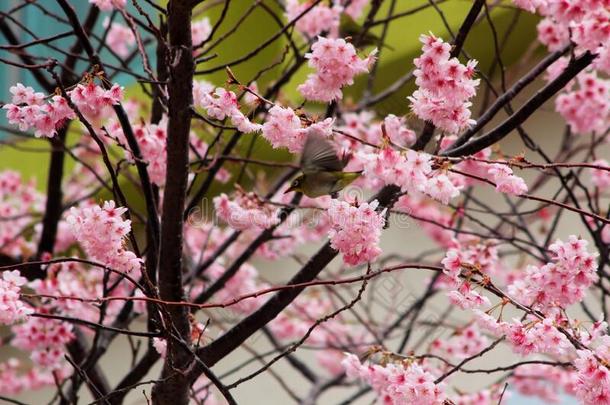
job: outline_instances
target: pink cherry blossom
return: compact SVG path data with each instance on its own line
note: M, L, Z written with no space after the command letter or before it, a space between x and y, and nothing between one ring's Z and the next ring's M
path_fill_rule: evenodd
M210 117L218 120L222 120L229 118L239 131L245 133L256 132L262 129L262 125L253 123L240 111L240 107L235 93L222 87L215 88L206 82L201 82L193 86L193 96L195 106L203 108Z
M72 207L66 220L70 226L74 235L89 257L119 271L128 272L140 270L142 261L135 254L124 247L125 239L131 229L131 222L120 217L128 210L122 207L116 207L114 201L105 201L102 207L95 205L80 207Z
M546 309L556 306L564 308L567 306L582 300L588 287L597 280L596 267L596 254L587 251L588 242L573 235L565 242L558 240L548 248L553 254L553 261L540 267L531 265L527 267L524 277L516 281L508 287L509 293L524 302L532 303L537 308Z
M262 126L262 135L275 148L286 147L292 153L297 153L301 151L303 147L308 134L313 132L324 136L328 136L332 135L332 129L333 119L329 118L319 122L308 125L304 124L292 109L288 107L284 108L276 105L269 110L267 118L265 122Z
M556 109L568 123L574 133L583 134L594 132L601 134L610 129L610 81L599 78L595 73L588 73L577 76L578 85L578 89L565 92L559 95L556 99L555 105Z
M593 185L601 189L606 189L610 187L610 166L607 161L603 159L599 159L592 163L598 166L608 168L607 170L594 169L592 173L591 181Z
M46 137L51 138L55 136L56 130L64 124L66 120L75 118L75 115L65 99L60 96L53 96L49 101L45 103L43 93L35 93L31 87L25 87L19 83L9 89L13 95L12 102L3 106L6 111L8 122L13 125L18 125L20 130L25 131L33 127L35 131L34 135L37 137Z
M479 80L472 79L477 62L473 60L469 61L466 65L462 65L457 58L450 58L450 46L441 39L433 36L421 35L420 40L423 44L423 54L414 60L416 68L414 73L418 89L409 98L412 110L421 119L432 122L435 126L450 134L454 134L472 125L476 122L470 118L471 114L469 108L471 104L468 100L475 95Z
M308 65L317 71L308 75L306 82L298 86L298 90L308 100L326 102L342 99L343 95L341 90L344 86L353 84L354 76L368 72L371 65L375 60L376 51L371 52L366 58L362 59L357 55L356 50L352 44L348 43L343 39L330 39L323 37L318 37L317 41L312 45L312 51L306 54Z
M285 14L288 21L292 21L305 12L295 24L295 28L301 33L309 38L313 38L325 32L329 32L333 38L337 36L339 25L339 18L343 8L336 4L327 5L325 1L312 7L313 1L305 1L301 3L297 0L288 0L286 3L286 10Z
M233 200L232 200L224 193L219 196L214 198L214 204L217 216L234 229L243 230L255 227L263 229L272 227L280 221L277 216L278 208L263 203L254 193L245 193L239 192Z
M119 23L115 22L110 23L110 19L107 17L104 21L104 27L108 27L108 32L106 38L106 45L115 53L123 58L128 56L136 42L135 36L132 30L128 27Z
M100 10L105 11L111 11L116 8L117 9L124 9L126 4L126 0L89 0L89 3L93 4L100 8Z
M21 286L25 284L27 280L19 275L21 274L17 269L12 271L4 271L0 280L0 324L6 325L10 325L26 319L34 311L22 301L20 299Z
M332 247L342 253L344 262L348 265L354 266L363 263L374 261L381 253L379 245L380 234L385 222L383 214L375 211L378 206L378 202L362 203L357 206L352 205L347 202L332 199L328 210L331 226L329 236Z
M515 195L520 195L525 194L528 190L526 183L522 178L514 175L512 169L506 165L497 163L499 164L491 164L488 170L489 177L496 185L496 190L503 193Z
M435 377L421 366L414 362L409 365L389 364L384 367L366 362L362 364L356 355L348 354L342 363L349 378L362 380L369 384L378 396L379 402L394 405L404 404L423 405L442 405L446 398L443 384L434 384Z

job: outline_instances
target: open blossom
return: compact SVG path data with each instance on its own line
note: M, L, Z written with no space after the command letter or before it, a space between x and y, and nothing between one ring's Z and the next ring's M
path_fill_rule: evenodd
M328 102L341 99L343 95L341 90L344 86L353 84L353 80L356 75L368 72L371 65L375 59L376 51L371 52L368 57L362 59L357 55L355 47L343 39L330 39L320 36L312 46L312 51L306 54L308 65L317 71L309 74L306 81L297 88L306 99L314 101Z
M547 403L560 403L560 395L562 387L566 392L570 392L575 382L576 374L570 368L559 368L544 364L526 364L518 367L510 380L510 385L516 389L520 394L531 397L536 397Z
M111 11L116 8L119 9L124 9L126 4L126 0L89 0L89 3L96 5L100 10L105 11Z
M339 19L343 8L337 4L329 5L324 2L318 4L312 7L313 1L307 1L300 3L299 0L288 0L286 3L286 10L285 14L288 21L292 21L305 12L298 20L295 25L297 31L310 38L314 37L325 32L329 32L332 37L336 37L338 33L339 23Z
M121 215L128 210L123 207L116 207L114 201L106 201L102 207L96 205L81 207L72 207L66 220L71 227L72 232L89 257L119 271L128 272L141 269L141 260L131 251L125 249L124 245L126 237L131 229L131 221L122 219Z
M132 30L128 27L119 23L115 22L110 23L110 19L106 18L104 21L104 27L108 27L108 32L106 38L106 44L113 52L122 57L127 57L131 50L130 48L134 46L136 42L135 36Z
M607 168L607 170L595 169L593 170L591 180L593 184L601 189L606 189L610 187L610 166L607 161L603 159L599 159L592 163L598 166Z
M203 108L211 118L222 120L229 118L239 131L245 133L255 132L260 130L262 125L253 123L240 111L240 107L235 93L226 89L221 87L215 88L210 84L206 82L194 82L193 91L194 105Z
M191 28L192 40L193 46L198 46L208 38L212 31L212 27L210 23L209 18L205 17L197 21L191 23Z
M61 367L64 361L65 349L64 345L68 343L74 339L73 326L67 322L53 319L37 318L29 318L27 322L12 327L11 331L15 336L12 342L13 346L30 353L30 357L35 365L44 369L56 369Z
M256 227L262 229L269 228L280 222L277 215L278 209L263 203L254 193L240 193L232 200L224 193L219 196L214 198L214 204L217 216L234 229L243 230Z
M25 131L33 127L37 138L42 136L51 138L56 135L56 130L63 125L66 121L75 117L74 113L64 98L57 95L53 96L50 100L45 103L43 94L35 92L33 88L23 86L20 82L9 89L12 94L12 103L6 104L2 107L6 110L7 119L11 125L18 125L20 130Z
M167 153L166 149L167 145L167 121L165 117L157 124L150 124L144 123L136 124L132 124L133 133L138 143L142 157L147 163L147 168L151 181L158 185L164 186L166 170ZM118 121L107 127L109 134L114 137L125 147L125 151L129 160L133 162L134 158L128 148L128 143L124 136L122 127Z
M351 266L374 261L381 253L379 242L381 231L385 223L384 215L375 211L379 204L376 200L370 203L362 203L357 206L352 205L347 202L333 199L327 212L330 219L331 225L329 236L332 248L342 253L344 262Z
M582 73L577 76L578 89L569 90L559 95L555 101L555 105L556 109L568 123L574 132L580 134L586 134L593 131L599 134L606 132L610 127L610 80L605 80L600 78L594 73Z
M525 275L510 285L508 291L514 296L524 302L532 303L537 308L546 309L556 306L564 308L569 305L581 301L584 297L586 291L598 278L596 271L596 260L597 254L589 253L587 249L588 242L573 235L565 242L558 240L550 246L549 250L553 253L553 261L540 267L531 265L527 267Z
M488 175L492 181L496 184L496 190L503 193L517 195L525 194L528 190L526 183L522 178L514 175L512 169L508 165L500 164L491 164L488 170Z
M606 405L610 404L610 371L606 364L602 364L595 355L595 352L588 350L578 350L578 357L574 362L578 372L577 376L576 391L577 397L581 400L584 405ZM609 358L603 358L605 362Z
M474 124L469 108L471 104L468 100L475 95L479 80L472 79L477 61L471 59L466 65L462 65L457 58L450 58L451 45L432 35L422 35L419 40L424 44L422 48L423 54L414 60L416 68L414 73L418 89L409 97L412 109L419 118L431 122L437 127L450 134L454 134Z
M21 276L19 270L15 270L11 271L4 271L0 280L0 325L10 325L23 320L26 319L29 314L34 313L32 309L24 304L20 299L21 286L25 284L27 280Z
M498 260L497 249L494 242L482 243L475 239L471 240L459 241L454 241L454 246L448 250L444 258L441 262L444 268L443 272L448 277L447 286L450 290L447 295L452 303L458 306L462 309L469 309L483 306L487 306L491 303L488 298L475 291L474 286L468 278L463 279L460 277L463 270L468 271L475 271L485 276L492 274L496 269Z
M385 366L374 364L369 362L361 363L356 355L348 354L342 363L348 377L362 380L368 383L377 394L380 403L392 405L408 404L413 405L442 405L446 398L444 391L444 384L434 384L436 377L415 362L408 365L390 363Z
M27 238L23 231L31 222L30 215L43 209L45 198L36 188L36 183L32 181L26 182L18 172L8 170L0 171L0 218L4 218L0 223L0 254L17 257L29 251L35 251L35 244Z
M332 125L334 120L331 117L324 120L307 126L303 125L301 120L292 109L288 107L284 108L276 105L270 109L266 120L262 127L262 135L275 148L286 147L292 153L297 153L301 151L303 147L308 134L313 132L324 136L328 136L332 135Z
M423 193L445 204L460 194L461 186L456 186L445 173L439 170L432 170L431 156L425 153L409 150L404 154L392 148L385 148L377 152L358 152L355 157L362 163L362 168L365 176L383 184L394 184L399 186L404 190L413 193Z

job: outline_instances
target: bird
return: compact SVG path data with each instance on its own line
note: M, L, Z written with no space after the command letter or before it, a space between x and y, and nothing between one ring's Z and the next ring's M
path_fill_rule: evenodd
M345 155L343 159L339 159L333 146L325 137L319 134L309 134L306 140L301 157L300 167L302 174L295 179L285 193L293 191L302 193L311 198L315 198L327 195L336 197L337 193L357 179L363 171L347 172L342 171L350 158Z

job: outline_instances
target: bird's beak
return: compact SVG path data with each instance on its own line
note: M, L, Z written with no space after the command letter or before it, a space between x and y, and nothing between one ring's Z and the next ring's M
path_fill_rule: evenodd
M291 185L287 190L285 190L283 194L286 194L292 191L294 191L294 189Z

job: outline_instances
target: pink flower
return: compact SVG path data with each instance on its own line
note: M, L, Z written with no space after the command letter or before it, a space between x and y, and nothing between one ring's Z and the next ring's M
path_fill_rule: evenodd
M583 299L586 291L598 278L596 271L596 254L589 253L586 249L587 242L572 235L567 242L557 241L548 248L554 255L553 261L541 267L528 266L524 277L513 282L508 288L509 293L524 302L532 303L536 308L547 309L554 307L564 308Z
M132 252L125 249L124 245L126 237L131 229L131 222L124 219L120 216L128 210L122 207L115 207L114 201L106 201L102 207L95 205L87 207L72 207L66 220L70 226L75 237L89 257L119 271L128 272L140 270L142 261Z
M569 43L570 37L569 28L564 24L560 24L549 18L545 18L538 23L537 27L538 35L538 39L542 44L546 45L549 51L556 51L560 49L564 46Z
M269 110L267 118L265 122L262 126L262 135L275 148L286 147L292 153L297 153L301 151L303 147L308 133L312 132L326 136L332 135L332 129L333 119L329 118L320 122L314 123L307 127L303 126L300 119L291 108L287 107L286 108L276 105Z
M464 67L457 58L450 58L450 46L441 39L433 36L421 35L420 40L423 44L423 55L414 60L416 83L419 87L409 98L412 110L421 119L432 122L435 126L453 135L476 122L470 118L471 114L469 108L471 103L467 101L475 95L479 80L472 79L477 62L473 60L469 61Z
M586 134L592 132L602 134L610 128L610 81L601 79L594 73L585 73L576 77L579 85L578 89L562 93L556 98L555 103L556 109L568 123L574 132L580 134Z
M253 123L241 112L237 97L234 92L225 89L221 87L214 89L213 86L206 82L194 82L193 91L194 105L200 107L206 110L207 114L212 118L219 120L230 119L240 132L247 133L255 132L261 130L262 125Z
M378 202L362 203L357 207L346 202L332 199L328 210L331 226L329 233L332 248L343 254L343 259L346 264L353 266L360 264L374 261L381 253L379 245L379 240L385 221L383 214L375 211L378 206Z
M227 223L230 226L235 229L242 230L253 228L258 228L262 229L269 228L280 222L277 216L278 209L272 206L266 205L253 193L238 193L234 200L230 200L228 196L224 193L219 196L214 198L214 204L217 216Z
M201 19L192 23L191 26L192 40L193 46L198 46L208 38L212 31L212 27L210 23L209 18L205 17Z
M288 0L286 3L286 10L285 14L288 21L294 20L307 10L306 14L302 15L295 25L296 29L305 36L312 38L324 32L330 32L334 38L337 35L339 26L339 18L343 7L336 5L329 6L324 2L311 7L313 1L306 1L300 4L298 0Z
M601 189L605 189L610 187L610 166L607 161L603 159L599 159L592 163L598 166L607 168L607 170L594 169L592 172L591 183L592 181L593 185Z
M30 314L34 312L31 308L25 305L20 299L21 286L25 284L27 280L21 276L19 270L14 270L12 271L4 271L0 280L0 324L5 325L10 325L25 320Z
M443 384L434 384L435 377L416 362L406 365L391 363L383 366L367 362L362 364L354 354L348 354L342 363L348 377L363 380L368 383L376 393L380 402L395 405L405 404L420 405L442 405L446 398Z
M490 178L496 185L496 190L503 193L515 195L521 195L527 193L528 187L523 179L514 175L512 170L508 165L500 164L492 164L487 171Z
M111 11L116 8L119 9L124 9L126 4L126 0L89 0L89 3L96 5L100 10L105 11Z
M122 57L128 56L130 52L130 48L134 46L136 42L136 39L134 34L130 28L119 23L114 22L110 23L110 19L107 17L104 21L103 25L107 28L109 27L106 39L106 44L113 52Z
M297 88L306 99L314 101L328 102L341 99L343 95L341 90L344 86L353 84L353 79L356 75L368 72L371 65L374 61L376 51L371 52L367 58L363 59L359 58L353 45L342 39L329 39L320 36L312 46L312 51L306 54L306 58L309 59L308 65L317 71L309 75L306 81Z

